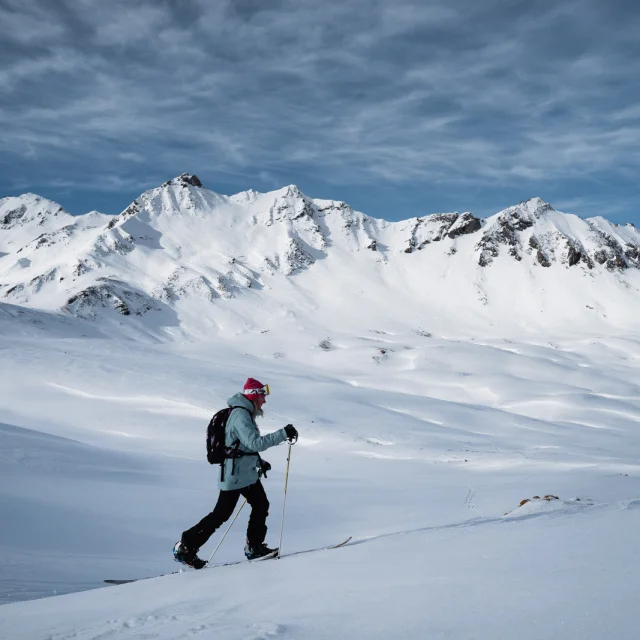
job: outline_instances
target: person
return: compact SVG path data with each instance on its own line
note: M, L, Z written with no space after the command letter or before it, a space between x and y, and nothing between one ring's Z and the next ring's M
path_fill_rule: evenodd
M259 456L259 452L280 444L286 440L291 442L297 439L298 434L293 424L261 437L255 418L263 416L263 407L270 392L269 387L252 378L248 378L244 385L242 393L237 393L228 399L228 406L232 408L226 423L225 434L225 449L228 454L220 466L219 486L220 492L215 508L196 525L182 533L181 540L174 547L175 559L198 570L207 564L196 553L204 545L215 531L230 518L234 511L240 496L245 497L251 509L244 552L247 559L254 559L274 553L277 549L269 548L264 542L267 530L266 522L268 514L269 502L260 479L261 475L270 469L270 465Z

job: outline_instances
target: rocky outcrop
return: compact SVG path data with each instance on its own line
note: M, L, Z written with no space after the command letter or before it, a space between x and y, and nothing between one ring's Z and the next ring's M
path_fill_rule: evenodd
M0 219L0 225L7 227L11 226L20 220L24 217L27 211L27 207L23 204L16 208L6 211Z
M551 206L538 198L523 202L500 213L487 228L475 248L478 255L478 262L480 266L488 266L500 253L500 248L505 247L508 254L517 261L522 260L523 238L522 232L528 230L535 225L538 219L553 210Z
M313 204L294 184L285 189L275 200L270 210L271 219L275 222L285 219L292 221L298 220L302 218L313 218L314 210Z
M208 278L200 274L196 274L182 267L175 270L164 285L154 290L153 295L164 302L171 304L183 298L190 298L194 297L204 299L212 302L220 296L213 284Z
M138 198L136 199L124 210L117 216L116 216L107 224L107 229L113 229L118 223L126 220L131 217L136 216L141 210L143 205Z
M59 276L58 269L54 267L29 279L30 280L9 287L3 294L3 298L16 303L20 303L26 301L29 296L38 294L42 290L44 286L57 280Z
M481 229L482 225L482 221L474 216L469 212L465 212L459 216L449 228L447 232L447 236L452 239L462 235L472 234Z
M176 178L176 182L184 186L192 186L200 188L204 188L202 183L197 176L188 173L184 173Z
M99 278L100 283L86 288L69 298L62 309L72 315L88 319L95 319L98 312L102 309L112 310L124 316L128 316L134 314L140 316L152 310L159 308L152 298L130 287L127 283L107 278Z
M618 227L601 218L588 221L554 211L551 206L537 198L503 211L488 222L487 227L475 247L480 266L489 266L502 250L519 262L528 254L533 256L536 264L547 268L559 264L571 268L582 265L589 270L600 264L610 271L619 271L638 266L638 258L640 254L640 236L626 229L618 231Z
M135 249L135 240L120 228L118 229L108 230L98 236L94 242L93 254L98 257L105 257L111 254L115 254L126 255Z
M632 247L630 252L629 247L625 248L611 236L599 230L598 231L603 245L594 254L594 260L600 264L605 265L608 270L623 270L630 266L627 260L626 252L632 253L633 249L637 250L639 247Z
M310 266L315 263L315 259L303 245L301 241L295 238L292 238L289 243L289 247L284 256L283 272L287 275L292 275Z
M482 227L481 219L475 218L469 211L462 214L455 213L433 214L416 219L407 246L404 250L408 254L415 250L422 250L433 242L439 242L446 238L453 239L463 235L474 233Z
M64 243L72 238L76 229L76 225L67 225L57 230L48 233L42 234L36 238L33 244L33 248L37 250L38 249L55 245L59 243Z
M33 222L41 227L48 219L60 217L72 217L61 206L56 203L32 194L24 194L23 196L15 197L11 197L0 199L0 227L10 228Z
M539 242L535 236L531 236L529 240L529 245L535 252L536 257L537 261L541 266L546 267L552 266L548 257L542 249Z

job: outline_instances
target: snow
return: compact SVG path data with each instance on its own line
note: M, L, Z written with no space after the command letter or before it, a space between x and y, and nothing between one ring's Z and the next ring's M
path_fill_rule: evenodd
M18 197L8 197L0 199L0 252L5 253L9 251L18 249L41 234L53 231L73 222L74 218L57 204L49 200L28 192Z
M20 269L55 270L66 279L25 292L23 301L0 297L0 603L0 637L14 640L124 638L422 638L637 638L640 630L634 607L640 579L634 564L640 515L640 397L637 268L615 273L598 264L542 268L525 253L519 262L502 251L487 268L479 267L474 247L495 222L490 219L476 233L431 242L424 250L404 253L413 225L378 222L331 201L304 201L331 209L308 217L293 186L272 194L212 195L195 187L171 184L139 199L156 203L108 229L98 213L77 221L73 233L48 247L11 249L0 261L3 283L17 272L16 260L29 260ZM216 470L205 462L204 435L208 419L250 375L272 386L261 424L264 433L294 423L301 437L292 450L282 559L179 573L122 586L104 586L103 579L149 577L181 570L170 554L175 540L214 506ZM91 270L76 277L78 290L107 276L147 296L173 274L173 297L154 299L162 310L124 316L108 308L92 307L92 321L61 309L68 272L81 258L91 262ZM287 445L265 452L273 468L265 484L271 505L267 543L278 543ZM585 242L592 224L546 210L522 234L559 230ZM294 236L317 259L290 276L282 263L271 275L259 269L266 255L283 257ZM213 561L218 564L241 559L248 513L242 512ZM136 239L134 250L122 253L105 248L128 234ZM222 296L214 275L230 272L229 297ZM341 550L316 550L349 536L354 539ZM200 552L207 558L221 537L218 531ZM537 200L523 209L533 216L543 207ZM383 247L378 252L365 249L371 236Z

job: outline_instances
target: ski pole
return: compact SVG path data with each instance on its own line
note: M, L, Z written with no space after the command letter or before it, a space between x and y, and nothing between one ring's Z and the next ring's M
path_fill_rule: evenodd
M247 499L245 498L233 519L229 525L221 539L208 560L207 563L208 565L210 563L216 553L218 549L221 545L227 534L231 528L245 504L247 503Z
M288 481L289 470L291 454L292 446L290 441L289 446L286 470L284 490L284 494L282 516L280 537L277 557L280 558L283 532L286 500Z

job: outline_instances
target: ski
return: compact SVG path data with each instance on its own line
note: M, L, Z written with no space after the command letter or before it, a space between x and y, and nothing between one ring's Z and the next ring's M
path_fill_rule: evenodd
M162 577L170 575L174 575L182 572L176 571L178 572L173 572L165 574L159 574L158 576L154 576L142 578L128 579L107 579L103 580L104 583L112 585L121 585L135 582L143 580L153 579L155 577Z
M213 568L238 565L238 564L253 563L273 558L277 556L277 551L258 558L241 560L224 563L203 567L204 568ZM174 572L142 578L130 579L110 579L102 581L107 584L118 585L126 584L143 580L153 579L153 578L179 574L185 571L174 571ZM184 565L187 569L193 569L188 565Z
M250 560L241 560L217 564L205 567L205 568L212 569L229 566L233 566L242 564L259 562L277 557L278 552L277 550L262 557ZM330 550L342 547L346 545L353 539L350 535L348 538L337 544L307 550L303 551L293 552L281 555L280 558L309 553L313 551ZM149 579L182 573L182 571L175 571L173 572L143 578L127 579L107 579L102 582L112 585L121 585Z
M349 542L352 540L352 536L349 536L348 538L341 542L337 544L326 547L324 548L327 550L339 548L345 546Z

